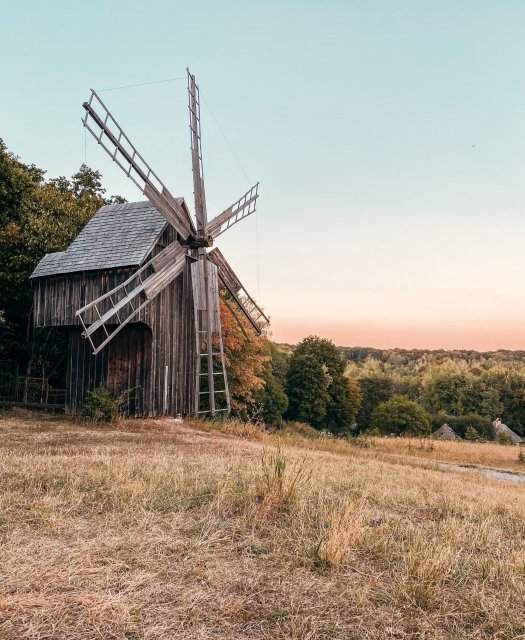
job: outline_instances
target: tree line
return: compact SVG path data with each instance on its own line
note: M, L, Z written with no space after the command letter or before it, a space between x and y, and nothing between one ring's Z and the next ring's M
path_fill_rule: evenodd
M335 434L355 433L372 429L397 433L427 433L446 421L462 435L470 428L487 435L492 420L499 417L519 434L525 434L525 351L481 353L473 351L386 350L358 347L342 348L325 339L311 335L294 347L275 344L263 336L257 336L221 304L224 343L233 410L240 417L278 426L284 420L296 420ZM65 347L63 333L56 329L34 330L32 326L32 295L29 277L35 266L46 253L64 250L101 206L111 202L124 202L120 196L105 197L101 173L84 165L71 177L45 178L45 170L19 160L0 139L0 361L15 361L27 374L41 375L58 380L65 367Z

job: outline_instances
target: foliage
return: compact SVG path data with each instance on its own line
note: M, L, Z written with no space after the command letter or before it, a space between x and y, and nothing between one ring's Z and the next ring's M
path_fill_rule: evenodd
M264 336L257 335L247 320L239 315L236 319L221 299L220 304L221 321L224 352L232 410L237 415L242 416L261 399L260 393L265 387L264 372L270 360L268 341Z
M116 396L111 393L104 385L103 385L89 391L86 400L83 405L84 413L97 422L103 421L110 422L116 421L119 417L125 413L125 408L128 403L130 396L137 388L128 389Z
M287 374L287 392L289 403L287 415L290 419L308 423L317 428L322 428L325 424L327 413L327 406L330 398L328 388L329 390L330 379L325 367L313 355L307 354L293 354Z
M357 347L341 349L347 360L347 375L359 382L364 394L363 403L358 420L359 429L365 428L370 414L369 401L366 387L368 378L387 378L390 382L391 394L400 395L422 403L434 416L442 414L459 418L474 414L491 421L500 414L508 426L521 435L525 434L525 351L515 351L501 350L493 352L430 350L378 349ZM446 419L450 426L456 430L456 426Z
M342 433L348 431L355 420L357 396L352 397L348 381L345 377L345 363L339 351L331 341L314 336L309 336L297 345L291 357L287 379L287 389L290 403L288 414L290 418L308 422L318 428L325 428L334 433ZM307 388L301 388L306 384Z
M441 373L429 379L423 387L422 403L429 412L434 413L445 410L448 414L459 416L471 413L477 413L486 417L493 418L501 412L502 407L497 389L486 382L481 377L462 372L463 373Z
M274 375L271 366L266 366L263 370L261 376L264 382L264 387L256 392L255 396L257 401L261 402L262 408L262 416L266 425L274 425L280 423L284 414L288 407L288 398L283 388Z
M469 426L466 430L464 436L466 440L472 441L476 441L480 440L480 435L476 428L472 426Z
M496 435L495 439L498 444L507 445L513 445L514 443L513 439L512 438L509 434L502 431L499 431Z
M362 395L362 399L360 409L357 416L357 423L360 431L370 428L372 415L378 405L392 397L394 387L393 380L389 377L383 374L369 374L359 379L359 385Z
M352 421L354 424L362 404L363 397L363 393L359 384L357 380L351 379L347 379L348 391L348 401L351 408Z
M501 405L501 415L505 416L505 423L509 426L516 432L521 435L525 435L525 374L514 370L505 369L501 367L484 372L481 377L485 383L493 388L498 392Z
M372 427L378 428L383 433L388 434L392 433L396 435L429 435L431 423L430 417L422 407L416 403L402 396L393 396L393 397L377 406L373 413L371 423Z
M100 173L83 165L70 181L65 177L44 181L45 171L34 166L25 164L8 151L4 143L0 140L0 310L5 320L0 330L1 357L15 359L22 364L28 363L29 369L37 366L40 372L47 368L58 351L63 350L61 339L50 336L50 332L39 332L33 337L31 317L32 298L29 277L38 262L45 254L64 250L96 211L105 203Z

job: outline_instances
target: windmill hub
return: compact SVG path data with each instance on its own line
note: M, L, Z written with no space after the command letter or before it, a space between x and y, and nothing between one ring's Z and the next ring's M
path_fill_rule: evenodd
M213 237L210 235L206 235L191 239L186 242L186 246L190 248L208 248L213 246Z

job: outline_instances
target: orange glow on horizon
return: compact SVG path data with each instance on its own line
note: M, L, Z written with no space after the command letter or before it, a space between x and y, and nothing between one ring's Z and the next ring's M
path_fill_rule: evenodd
M525 325L512 325L501 322L499 326L490 327L461 325L449 326L412 326L360 324L349 323L347 324L333 323L317 320L307 321L301 320L283 319L272 322L271 336L274 341L281 343L295 344L311 334L330 339L338 346L357 346L381 348L430 349L434 350L439 349L451 350L458 349L471 349L480 351L513 350L525 350Z

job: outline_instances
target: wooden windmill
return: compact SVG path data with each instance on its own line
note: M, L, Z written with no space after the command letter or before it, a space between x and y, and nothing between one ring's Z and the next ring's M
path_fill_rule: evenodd
M193 305L187 303L186 308L193 310L193 328L184 332L186 344L181 347L182 357L194 376L193 413L214 415L221 411L230 412L230 402L223 347L219 306L219 290L225 290L224 300L234 315L238 308L259 334L268 322L267 316L247 292L218 248L208 251L218 236L235 224L255 212L258 195L258 183L216 217L208 221L202 163L199 87L188 69L188 85L193 181L194 187L195 223L181 199L174 197L139 153L95 91L83 105L86 111L83 124L174 230L173 240L123 282L79 308L75 313L83 328L82 335L89 340L94 355L103 350L128 323L136 322L147 305L176 279L184 275L191 285L185 288L185 298L193 297Z

